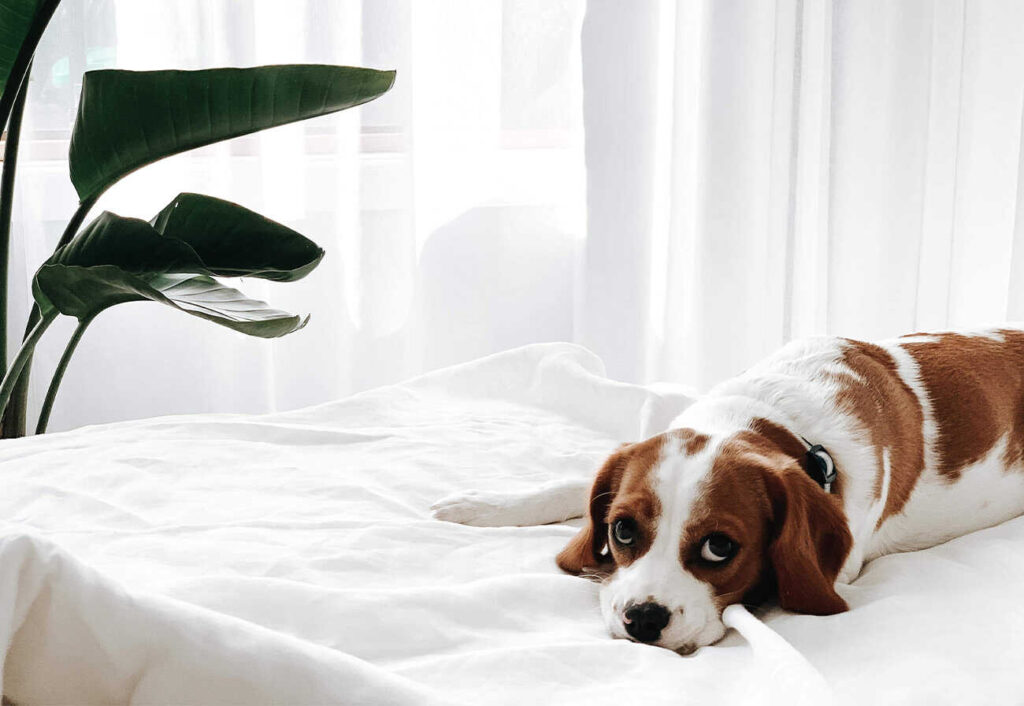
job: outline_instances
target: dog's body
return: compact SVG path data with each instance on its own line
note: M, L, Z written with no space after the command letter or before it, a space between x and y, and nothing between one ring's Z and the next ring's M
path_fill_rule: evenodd
M874 344L838 338L818 338L794 342L740 376L722 383L683 412L665 434L621 448L600 469L590 495L588 524L558 557L559 566L573 574L595 569L605 577L601 607L612 634L684 651L718 640L724 633L720 615L726 605L776 592L783 608L826 615L848 608L833 586L854 580L866 561L885 554L925 548L1024 513L1024 330L1000 329L973 333L919 334ZM435 505L437 517L472 524L542 524L588 513L583 484L573 481L520 496L464 495ZM827 490L815 481L810 446L824 446L837 477Z

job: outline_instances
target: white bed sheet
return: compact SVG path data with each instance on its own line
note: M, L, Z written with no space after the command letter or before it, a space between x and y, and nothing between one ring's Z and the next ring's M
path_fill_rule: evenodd
M726 613L733 630L721 643L688 657L607 637L598 610L595 584L559 573L552 560L578 523L528 528L472 528L433 521L427 507L439 497L461 489L516 489L570 475L589 475L614 444L659 432L690 400L681 389L629 386L607 380L598 358L567 343L522 348L327 405L271 416L195 415L95 427L1 444L0 639L6 647L2 692L18 704L51 703L642 704L797 703L987 704L1024 702L1024 520L1015 520L930 550L882 558L871 564L853 585L839 588L852 610L833 617L796 616L770 609L755 617L740 607Z

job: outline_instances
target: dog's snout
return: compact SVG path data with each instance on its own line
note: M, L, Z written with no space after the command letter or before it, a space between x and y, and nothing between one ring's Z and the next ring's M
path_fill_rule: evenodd
M627 633L636 640L643 642L653 642L658 639L662 631L670 621L671 614L663 605L652 602L630 606L623 614L623 620Z

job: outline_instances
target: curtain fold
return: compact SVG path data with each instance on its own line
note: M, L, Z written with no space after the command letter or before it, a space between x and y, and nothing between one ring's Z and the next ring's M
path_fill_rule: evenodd
M600 355L619 364L611 373L627 379L684 381L705 388L739 371L791 338L821 333L873 339L924 329L976 326L1020 317L1024 302L1021 208L1021 134L1024 87L1024 6L1014 2L826 2L822 0L730 1L641 4L650 19L643 36L631 37L653 60L631 86L612 88L584 70L585 91L605 95L601 108L586 102L588 168L610 194L618 188L613 170L606 169L600 155L613 139L608 109L625 121L643 109L615 107L612 95L644 102L653 113L635 121L629 150L648 150L647 158L634 154L617 176L623 189L641 188L622 209L647 208L650 218L628 215L635 229L621 250L644 251L648 260L625 271L597 266L585 271L592 283L623 277L616 290L639 292L623 331L643 330L629 342L636 352L624 359L610 320L587 341ZM584 33L624 23L638 6L591 0ZM625 222L627 216L590 199L591 239L595 217ZM610 45L617 57L602 56L604 63L631 60L634 48Z

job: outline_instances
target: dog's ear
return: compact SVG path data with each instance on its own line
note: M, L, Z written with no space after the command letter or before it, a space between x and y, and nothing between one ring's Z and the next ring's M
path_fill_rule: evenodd
M628 445L624 445L609 457L599 471L592 486L586 523L580 531L558 555L556 560L557 564L562 570L572 574L579 574L588 568L597 569L613 561L610 554L605 552L607 543L608 529L606 521L608 509L618 489L628 456Z
M796 612L819 615L830 615L848 610L847 604L834 590L835 580L852 546L852 540L843 511L833 497L825 493L810 477L794 464L785 470L765 472L765 480L773 513L774 533L768 552L776 580L780 607Z

